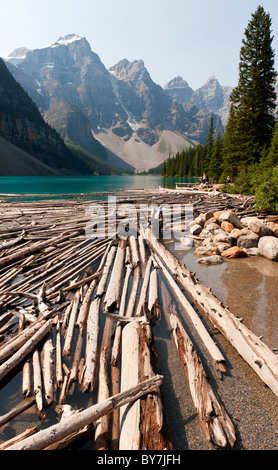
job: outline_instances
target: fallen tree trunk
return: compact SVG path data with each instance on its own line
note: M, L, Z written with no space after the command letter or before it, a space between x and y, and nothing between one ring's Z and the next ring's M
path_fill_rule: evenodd
M14 408L9 412L4 415L0 416L0 427L1 427L9 422L20 414L24 412L26 410L35 405L36 401L35 402L35 398L27 398L29 399L23 400L23 401L20 405L15 408Z
M115 409L137 400L144 395L153 391L162 384L162 376L157 375L141 383L136 386L109 398L103 402L92 406L85 410L66 418L59 423L48 428L40 431L36 434L16 444L5 449L8 450L41 450L85 427L106 414L111 412Z
M213 365L221 372L226 372L225 359L200 318L183 293L177 284L175 280L170 274L161 261L155 254L154 256L166 279L177 298L181 306L190 320L194 326L202 342L206 348L212 360Z
M0 259L0 269L10 264L23 259L33 254L37 253L50 246L57 243L61 243L63 241L80 234L84 232L81 230L73 232L68 232L58 236L52 238L40 243L32 245L13 254L4 257Z
M120 427L119 450L143 450L147 449L158 450L165 450L171 448L171 444L165 431L166 427L161 398L160 391L158 390L150 396L146 397L142 405L139 400L131 405L123 406L120 410ZM153 360L153 341L151 327L147 324L142 322L138 319L128 324L123 328L122 337L122 357L121 380L121 391L140 383L143 377L154 377L154 371L152 366Z
M0 366L0 381L10 373L15 367L19 365L22 360L26 357L47 334L53 327L53 320L49 320L20 348L15 354L14 354L5 362Z
M263 381L278 397L278 359L275 355L266 345L226 308L222 306L221 302L216 298L210 290L196 280L190 271L175 258L153 235L149 228L145 233L148 244L168 268L177 281L185 290L201 312L205 313L214 326L220 331Z
M163 289L163 306L167 322L171 330L181 364L187 379L193 403L198 414L200 423L205 433L206 439L220 447L225 448L228 444L232 447L234 446L236 439L235 429L226 411L209 382L202 363L192 342L189 336L185 330L179 318L166 286L164 284Z

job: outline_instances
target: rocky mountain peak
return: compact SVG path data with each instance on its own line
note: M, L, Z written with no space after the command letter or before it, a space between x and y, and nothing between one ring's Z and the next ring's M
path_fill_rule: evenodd
M52 46L61 45L68 45L76 41L79 41L85 38L81 38L79 35L75 34L69 34L64 37L60 37Z
M117 79L125 81L135 81L147 79L150 79L150 75L146 68L143 60L135 60L131 62L127 59L123 59L109 69L109 72L113 74Z
M8 57L11 59L14 58L20 59L24 59L25 58L27 53L30 50L24 47L21 47L16 49L11 53L10 53Z
M164 92L172 97L173 99L182 103L191 102L192 97L194 92L192 88L189 85L181 76L177 76L167 83L164 87Z

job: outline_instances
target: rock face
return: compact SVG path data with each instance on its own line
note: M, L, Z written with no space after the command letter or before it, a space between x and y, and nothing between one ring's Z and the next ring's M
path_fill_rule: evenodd
M0 151L5 158L2 158L0 162L0 170L1 174L20 175L26 175L27 167L27 160L33 168L37 167L37 173L31 170L31 174L53 174L53 171L47 171L47 166L59 169L77 170L73 156L68 151L59 135L49 126L44 121L38 109L24 90L15 80L2 60L0 58L0 130L1 142ZM16 146L27 154L24 156L22 152L18 152L18 158L16 158ZM14 166L9 162L2 161L10 158L14 161ZM22 158L22 165L19 163ZM43 163L44 167L38 164ZM33 157L31 160L28 155ZM35 159L40 161L36 163ZM8 145L10 142L13 146Z
M195 91L191 89L186 81L182 77L178 76L166 84L164 88L164 91L175 100L183 104L193 103L199 108L208 110L220 116L224 127L227 124L230 106L230 95L232 91L232 87L226 86L221 86L218 80L214 76L210 77L204 85Z
M258 245L259 253L264 257L270 260L274 261L278 261L278 239L274 237L270 236L266 236L261 238L260 239Z
M80 145L84 144L84 133L79 129L77 116L74 124L74 114L64 115L66 121L69 117L70 122L59 123L53 114L53 104L64 102L77 107L87 120L86 129L86 140L90 140L88 133L88 123L94 138L129 165L139 170L147 169L159 165L169 156L197 141L204 143L207 135L212 112L207 108L200 108L193 102L183 103L173 99L163 88L153 82L142 60L129 61L124 59L114 66L107 70L100 58L91 48L86 39L73 34L60 38L52 45L43 49L27 50L15 50L7 60L7 64L15 78L19 81L51 125L59 132L64 131L70 140L74 138L76 143ZM223 131L223 126L219 116L215 115L215 124L217 129Z

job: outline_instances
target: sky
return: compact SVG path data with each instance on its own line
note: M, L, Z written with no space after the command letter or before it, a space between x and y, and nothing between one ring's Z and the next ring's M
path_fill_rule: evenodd
M15 48L24 47L31 49L47 47L55 42L59 37L74 33L87 38L92 50L98 54L107 69L126 57L130 61L142 59L154 82L162 86L175 77L180 75L195 90L200 87L214 74L222 86L237 86L239 55L245 28L259 5L270 14L274 39L272 44L276 55L276 67L278 71L278 0L96 0L0 0L0 57L7 57Z

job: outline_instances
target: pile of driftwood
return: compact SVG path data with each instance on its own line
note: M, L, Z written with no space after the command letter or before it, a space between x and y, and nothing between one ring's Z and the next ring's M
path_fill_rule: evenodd
M4 387L11 377L21 372L23 402L0 419L0 426L4 425L29 407L36 405L39 418L43 418L48 407L57 405L61 416L59 423L42 430L32 428L1 445L0 449L58 449L69 447L74 440L84 435L94 440L94 449L164 450L172 449L161 391L163 377L159 373L153 329L163 313L167 320L200 422L208 441L220 447L234 446L237 434L232 422L205 372L205 368L172 300L176 299L195 329L211 360L211 365L222 374L226 371L225 358L209 333L206 318L225 336L265 383L278 395L278 360L271 350L214 297L165 247L153 234L151 226L139 227L135 235L119 237L117 231L111 237L88 239L87 224L95 225L100 220L86 214L92 200L65 200L54 201L1 203L0 256L0 387ZM187 196L157 191L143 191L138 194L127 193L116 203L131 202L137 211L141 203L155 204L196 203L197 208L219 210L234 207L239 211L252 213L252 200L236 199L221 195L218 200L209 195ZM97 393L97 403L83 411L71 408L66 402L72 387L79 387L80 393ZM106 201L101 201L106 215L109 206ZM125 216L116 210L118 223ZM103 228L108 224L105 217Z

